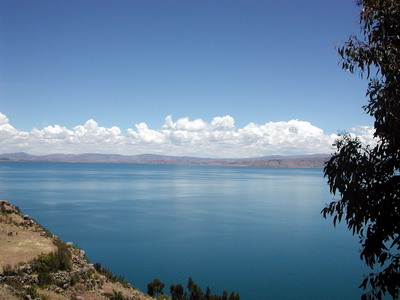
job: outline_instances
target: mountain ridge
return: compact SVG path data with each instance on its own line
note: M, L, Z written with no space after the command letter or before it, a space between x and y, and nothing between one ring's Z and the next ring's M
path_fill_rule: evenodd
M31 161L54 162L81 162L104 163L121 163L144 164L165 164L188 165L207 165L230 166L264 167L315 168L320 168L324 167L326 161L329 159L330 155L326 154L297 155L289 156L274 155L250 158L207 158L187 156L172 156L153 154L125 155L115 154L86 153L78 154L69 154L57 153L46 155L33 155L23 152L7 153L0 154L0 161Z

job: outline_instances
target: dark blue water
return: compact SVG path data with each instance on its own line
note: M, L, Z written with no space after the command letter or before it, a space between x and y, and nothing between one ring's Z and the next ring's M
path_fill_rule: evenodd
M358 299L361 293L357 287L367 271L359 258L357 238L352 236L343 225L334 229L331 220L322 219L320 211L332 199L321 169L296 169L155 165L74 163L14 162L0 162L0 197L15 204L65 241L72 241L85 250L92 262L100 261L104 266L123 276L137 287L146 291L146 284L156 277L165 282L168 292L170 283L181 283L186 285L188 276L205 289L208 284L214 293L221 293L222 289L238 291L244 300L273 299Z

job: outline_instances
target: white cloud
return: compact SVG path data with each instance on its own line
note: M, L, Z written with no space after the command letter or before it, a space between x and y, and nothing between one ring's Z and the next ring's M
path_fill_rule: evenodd
M0 112L0 147L0 152L6 152L7 149L18 149L21 147L27 146L26 142L28 139L29 134L25 132L20 132L12 126L9 124L9 120L5 115ZM3 148L5 150L1 151Z
M234 119L230 116L226 116L222 117L216 117L212 120L211 125L214 129L219 130L217 129L224 130L229 130L234 128L235 127L234 123Z
M162 133L158 131L149 129L146 123L141 123L136 125L135 124L136 130L135 132L133 129L128 129L128 136L132 138L134 143L141 144L139 143L158 144L164 143L165 139Z
M48 126L44 128L41 130L39 130L35 128L31 131L31 136L34 138L38 138L48 140L54 140L52 139L59 140L63 140L69 137L73 136L73 132L64 127L62 127L58 125L53 125L55 126Z
M195 119L197 120L190 121L189 118L185 117L186 118L181 118L176 121L174 128L175 128L182 131L198 131L205 130L207 127L207 123L200 119Z
M84 125L75 126L72 134L73 138L77 138L81 143L96 144L106 143L107 144L116 144L120 142L123 138L121 135L121 131L118 127L114 126L110 128L100 127L97 122L91 119L86 121Z
M9 120L4 114L0 113L0 126L5 125L9 123Z
M367 126L359 126L351 129L351 130L353 133L355 135L359 137L362 143L366 144L373 145L377 142L376 141L374 138L375 129L373 127Z
M209 123L201 119L180 118L174 122L171 116L167 116L161 129L150 129L146 123L135 124L135 129L129 128L124 135L119 128L115 126L109 128L100 126L92 119L87 121L82 125L78 125L71 129L58 125L48 126L41 129L34 128L29 132L20 131L14 128L4 114L0 113L0 153L18 152L23 151L34 154L65 153L115 153L129 155L148 153L155 153L169 155L187 155L203 157L252 157L277 154L294 154L331 153L332 145L337 135L325 135L323 130L306 121L294 120L267 123L262 125L251 123L241 128L236 128L234 119L230 116L215 117ZM364 142L373 143L373 128L364 126L351 129Z

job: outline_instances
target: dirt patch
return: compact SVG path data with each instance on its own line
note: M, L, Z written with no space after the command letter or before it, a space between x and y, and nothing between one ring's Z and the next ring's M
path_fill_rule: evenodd
M43 233L34 231L35 229L28 227L23 227L10 223L2 223L0 229L0 271L1 273L7 264L13 266L19 263L27 262L35 258L40 254L54 252L58 249L56 247L52 242L52 241L43 236Z
M0 299L15 300L21 300L19 299L21 298L16 296L14 291L12 287L11 287L6 284L1 284L0 287Z

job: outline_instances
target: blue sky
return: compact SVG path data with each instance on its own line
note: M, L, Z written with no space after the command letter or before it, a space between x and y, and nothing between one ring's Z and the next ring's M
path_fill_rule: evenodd
M117 127L122 135L142 122L151 130L160 131L165 125L165 118L171 114L173 121L188 117L187 122L199 119L210 125L215 117L231 116L236 129L243 129L250 124L262 125L293 120L308 122L328 135L359 126L371 126L373 122L360 107L367 102L364 96L367 83L358 77L341 70L335 46L346 40L351 33L358 34L358 8L353 1L287 1L218 0L154 1L91 0L83 1L28 1L0 0L0 111L4 117L3 123L11 126L20 134L55 126L71 131L89 120L106 129ZM46 149L15 147L0 145L0 152L20 149L43 154ZM292 152L265 148L263 153L268 154ZM88 147L64 150L99 152ZM142 151L138 148L124 151L130 153ZM160 153L175 153L171 149ZM181 149L178 153L187 153Z

